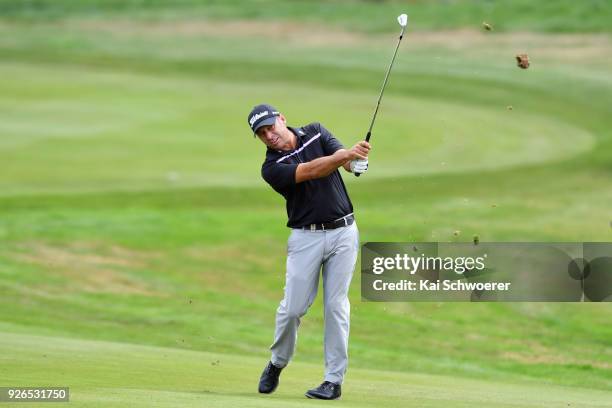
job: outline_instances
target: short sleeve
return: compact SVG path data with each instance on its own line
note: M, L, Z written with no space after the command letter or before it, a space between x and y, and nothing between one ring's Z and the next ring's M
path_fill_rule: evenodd
M277 191L282 190L290 186L295 185L295 175L298 164L296 163L277 163L273 161L271 162L266 162L262 167L262 176L267 183Z
M341 142L337 139L321 124L319 124L319 130L322 143L323 149L326 155L331 155L337 151L344 148Z

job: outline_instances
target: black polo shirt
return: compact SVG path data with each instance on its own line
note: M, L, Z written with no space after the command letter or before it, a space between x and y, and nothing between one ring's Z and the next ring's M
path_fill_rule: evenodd
M293 228L299 228L315 223L323 223L336 220L353 212L353 207L339 171L336 170L328 176L299 183L295 183L295 174L298 164L308 162L320 157L331 155L344 146L326 129L319 123L312 123L300 128L287 127L297 136L297 145L294 150L286 151L279 151L268 148L261 172L264 180L286 199L286 206L288 218L287 226Z

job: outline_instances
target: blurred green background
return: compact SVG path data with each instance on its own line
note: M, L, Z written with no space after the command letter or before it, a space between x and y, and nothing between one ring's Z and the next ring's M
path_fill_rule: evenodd
M359 179L343 174L356 210L362 241L499 241L609 241L612 237L612 74L612 3L608 1L237 1L0 0L0 346L0 385L70 385L74 406L300 406L303 392L322 380L322 305L318 299L302 323L296 356L276 393L266 399L255 393L259 373L267 361L276 307L282 296L287 231L283 200L259 178L265 147L250 134L245 117L252 106L263 101L280 108L292 126L319 120L347 146L364 137L398 30L395 15L409 13L409 27L396 61L374 131L369 173ZM612 406L612 333L610 304L563 304L361 303L358 269L352 284L351 360L342 403L348 406L597 406ZM517 68L514 55L527 52L533 65L527 70ZM483 21L493 25L493 31L482 30Z

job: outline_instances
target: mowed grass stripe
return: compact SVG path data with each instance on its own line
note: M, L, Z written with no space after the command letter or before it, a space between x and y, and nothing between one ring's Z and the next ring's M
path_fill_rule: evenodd
M39 384L71 387L71 404L78 406L202 406L224 406L237 404L241 406L302 406L307 402L302 395L305 390L318 383L322 374L319 365L294 362L283 372L281 385L275 394L266 396L256 394L256 383L265 360L260 358L114 343L17 334L3 331L0 341L4 352L1 358L5 369L0 375L0 381L14 385ZM465 407L484 404L495 407L550 407L564 405L587 407L609 407L610 392L578 387L564 387L513 381L502 382L467 379L456 376L438 376L352 368L344 388L343 405L356 407L380 405L395 407ZM321 403L307 401L309 405Z
M101 189L147 189L217 185L262 185L258 170L262 157L261 146L249 136L239 101L242 95L263 95L272 91L282 107L286 100L288 117L305 117L304 111L316 111L318 103L307 104L292 116L292 95L299 94L313 102L323 98L336 108L325 113L326 123L348 146L357 139L354 115L366 117L370 110L370 96L362 92L341 92L295 86L243 84L174 79L113 73L80 73L55 67L15 69L2 67L12 81L21 77L27 88L16 91L8 81L4 87L23 103L3 113L2 129L6 135L1 144L7 156L3 195L21 192L74 190ZM387 96L386 110L378 129L377 148L373 155L372 178L447 172L470 171L560 160L590 150L596 141L590 133L559 120L538 116L533 113L507 111L505 106L481 107L428 100ZM72 94L61 99L53 95L53 90L70 89ZM40 166L32 166L30 160L35 157ZM23 121L27 117L36 117L36 121ZM44 163L54 165L50 173Z

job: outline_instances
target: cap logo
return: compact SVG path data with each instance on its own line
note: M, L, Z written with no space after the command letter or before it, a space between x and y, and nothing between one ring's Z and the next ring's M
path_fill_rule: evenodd
M255 122L261 118L269 114L268 110L261 112L254 115L249 119L249 123L251 127L252 127Z

